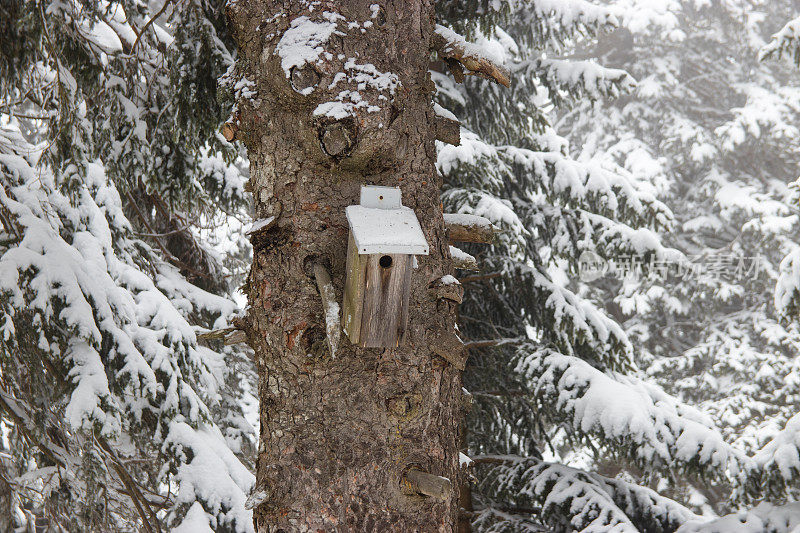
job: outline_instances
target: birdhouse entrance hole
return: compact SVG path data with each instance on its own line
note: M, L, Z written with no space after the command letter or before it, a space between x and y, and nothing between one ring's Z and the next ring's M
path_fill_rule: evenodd
M397 347L402 340L407 326L412 273L414 269L414 255L428 255L429 248L419 223L412 209L402 206L400 189L388 187L364 186L361 190L360 204L347 207L346 211L350 232L349 238L343 307L343 327L351 342L363 347L376 348Z

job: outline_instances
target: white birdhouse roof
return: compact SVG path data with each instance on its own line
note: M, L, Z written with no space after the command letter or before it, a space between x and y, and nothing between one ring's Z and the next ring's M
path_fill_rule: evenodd
M429 255L429 247L413 209L401 205L401 194L398 188L372 186L364 186L361 190L361 205L347 206L346 211L347 220L359 254L392 254Z

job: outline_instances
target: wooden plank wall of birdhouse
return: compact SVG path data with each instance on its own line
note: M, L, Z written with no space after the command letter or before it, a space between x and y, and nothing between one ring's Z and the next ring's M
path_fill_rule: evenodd
M366 264L363 309L360 337L360 345L364 347L397 347L403 338L407 326L413 255L405 254L375 254L363 256L367 258ZM386 257L391 258L391 266L387 267L381 265L381 260Z
M413 266L413 255L405 254L359 254L352 233L349 238L346 268L346 279L343 298L343 329L352 343L365 347L397 347L402 341L407 326L410 289ZM387 267L381 266L381 260L384 256L391 259L391 266Z
M359 344L362 318L367 256L359 255L352 232L350 232L348 244L346 264L346 278L343 299L343 328L353 344Z

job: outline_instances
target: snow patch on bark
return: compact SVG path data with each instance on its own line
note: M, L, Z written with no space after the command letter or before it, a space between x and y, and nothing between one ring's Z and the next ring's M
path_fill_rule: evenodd
M346 35L337 30L338 21L345 19L340 14L326 11L322 15L325 21L312 21L308 16L300 16L292 21L290 27L282 36L276 47L276 52L281 59L281 66L287 78L291 76L291 69L295 67L301 67L307 63L316 63L325 51L323 45L335 34L341 36Z
M376 99L387 102L389 98L385 93L393 96L401 84L396 74L388 72L381 72L372 63L358 64L352 57L345 62L343 72L337 73L328 88L333 90L341 81L352 85L357 90L343 90L337 95L335 100L321 103L315 109L313 113L316 116L324 116L338 120L350 116L354 116L359 109L365 109L368 113L379 112L381 107L372 103L364 97L361 91L375 91L379 93Z

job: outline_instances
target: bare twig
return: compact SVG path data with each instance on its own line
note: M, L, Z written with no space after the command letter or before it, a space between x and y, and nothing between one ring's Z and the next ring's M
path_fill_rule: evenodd
M132 477L120 460L119 460L111 447L101 436L95 439L99 446L107 455L111 461L113 469L117 472L120 481L126 489L127 494L130 496L142 520L144 528L150 533L161 533L160 523L148 500L142 494L137 483ZM148 514L153 523L152 525L148 519Z
M145 33L150 26L165 12L167 8L174 0L166 0L161 8L152 18L147 21L138 34L136 39L131 49L131 54L133 54L141 38Z
M468 342L464 345L466 349L477 349L481 348L494 347L507 344L517 344L525 341L526 337L518 337L514 338L509 338L493 339L474 341Z
M170 252L161 241L159 237L152 237L153 239L164 254L178 266L197 276L208 280L210 277L208 273L199 271L190 266ZM158 233L154 231L151 225L138 206L130 191L126 191L126 195L132 206L136 212L139 218L152 235L158 235Z

